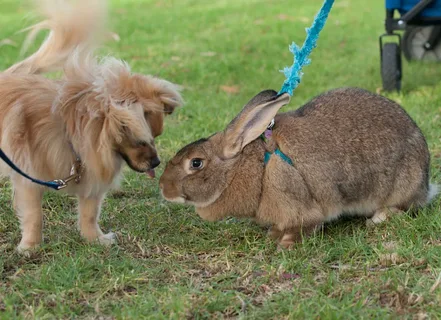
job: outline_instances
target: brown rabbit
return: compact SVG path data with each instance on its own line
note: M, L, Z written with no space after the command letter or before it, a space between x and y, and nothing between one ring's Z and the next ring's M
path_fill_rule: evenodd
M436 186L429 184L429 167L430 157L426 141L421 131L404 110L396 103L386 98L358 88L341 88L319 95L298 110L276 115L279 109L290 102L289 94L279 95L273 90L262 91L250 101L224 131L192 143L180 150L168 164L160 180L160 188L165 199L175 202L192 204L203 219L213 221L229 216L254 218L259 223L271 226L270 235L286 248L301 238L301 234L310 232L316 227L345 213L371 217L367 222L376 223L386 220L388 213L398 213L411 208L417 208L427 204L436 193ZM259 138L275 116L275 124L269 141ZM265 165L264 157L270 157Z

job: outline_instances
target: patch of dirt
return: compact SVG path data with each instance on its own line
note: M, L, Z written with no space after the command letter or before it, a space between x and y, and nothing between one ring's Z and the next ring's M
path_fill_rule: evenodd
M114 199L131 198L135 198L139 199L140 196L145 196L145 194L144 193L137 190L116 190L109 193L108 197Z
M411 292L407 289L399 285L396 289L391 289L390 285L386 285L384 289L379 293L378 300L379 304L383 307L392 309L399 314L404 314L410 311L415 311L416 306L424 301L424 297Z
M382 267L388 267L393 265L397 265L406 262L406 260L397 253L395 252L391 253L379 254L379 265Z
M221 85L220 88L223 91L230 94L236 94L240 92L240 87L236 85L230 86L225 85Z
M248 297L253 305L260 306L266 301L271 298L274 294L286 291L292 291L297 280L301 277L299 274L287 272L283 270L278 270L280 271L270 273L263 271L256 271L245 277L238 279L236 290ZM255 282L256 278L262 278L262 281Z
M154 259L163 258L169 256L173 254L173 250L169 247L165 245L147 246L146 241L135 236L128 234L124 235L117 231L118 245L124 248L125 252L134 258L139 259Z

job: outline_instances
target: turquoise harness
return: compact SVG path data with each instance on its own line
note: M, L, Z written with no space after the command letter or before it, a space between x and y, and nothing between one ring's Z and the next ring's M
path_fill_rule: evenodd
M292 160L277 148L274 152L274 154L278 155L281 159L290 165L293 166L293 164ZM266 164L267 164L270 158L273 153L271 153L267 151L266 153L265 151L264 162Z
M292 166L293 165L293 161L278 148L272 153L268 151L266 151L264 155L264 164L266 165L270 159L271 155L275 154L281 158L281 159L287 163ZM266 142L271 138L272 134L272 130L274 126L275 123L273 118L270 124L267 128L265 132L260 136L263 141Z

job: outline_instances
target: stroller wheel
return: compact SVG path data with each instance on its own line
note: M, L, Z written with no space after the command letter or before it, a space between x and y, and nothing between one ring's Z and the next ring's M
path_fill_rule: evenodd
M437 27L433 26L413 26L406 29L403 39L403 50L405 58L409 61L415 60L426 61L441 61L441 43L437 40L439 40L439 32ZM433 45L430 44L432 41Z
M400 91L401 87L402 70L401 63L401 55L399 45L395 43L385 43L382 49L381 66L381 72L383 84L383 89L387 91Z

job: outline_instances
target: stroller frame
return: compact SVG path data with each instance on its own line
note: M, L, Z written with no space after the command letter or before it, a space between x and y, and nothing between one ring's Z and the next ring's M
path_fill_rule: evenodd
M405 36L411 26L433 26L429 36L424 42L423 47L425 51L433 50L439 44L441 36L441 17L423 17L422 12L437 0L420 0L417 4L398 18L394 18L394 14L397 9L386 9L385 30L387 31L379 37L381 64L381 69L383 84L383 89L387 91L391 91L395 90L400 91L401 87L402 73L402 66L401 53L403 50L403 40L406 44L412 40ZM414 59L409 52L405 48L404 53L407 60ZM386 43L385 38L397 38L398 42ZM404 39L402 40L401 34L394 31L405 31Z

